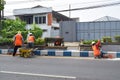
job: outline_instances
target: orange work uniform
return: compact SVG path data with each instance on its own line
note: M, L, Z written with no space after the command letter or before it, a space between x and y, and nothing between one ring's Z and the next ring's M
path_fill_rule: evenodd
M17 46L22 46L23 43L22 36L21 34L16 34L15 36L14 45Z
M23 39L22 35L18 33L18 34L15 35L14 40L14 46L15 44L14 49L13 56L15 56L17 51L17 49L21 47L23 43Z
M34 36L29 36L28 38L28 42L33 42L33 44L35 40Z
M92 46L94 57L100 56L101 54L100 47L99 49L100 44L100 41L97 42L97 43Z

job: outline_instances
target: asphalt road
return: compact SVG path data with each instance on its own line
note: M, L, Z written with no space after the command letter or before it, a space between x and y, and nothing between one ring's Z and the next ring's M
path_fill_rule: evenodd
M16 56L17 57L7 56L0 55L0 80L120 80L120 59L114 59L110 60L106 59L97 59L89 58L71 57L43 57L43 56L32 58L23 58Z

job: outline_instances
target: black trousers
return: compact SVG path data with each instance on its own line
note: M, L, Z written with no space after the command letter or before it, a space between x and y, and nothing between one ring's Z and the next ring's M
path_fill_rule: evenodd
M34 48L34 43L32 42L28 43L27 44L27 48Z
M20 46L14 46L14 49L13 56L15 56L18 48L22 47Z

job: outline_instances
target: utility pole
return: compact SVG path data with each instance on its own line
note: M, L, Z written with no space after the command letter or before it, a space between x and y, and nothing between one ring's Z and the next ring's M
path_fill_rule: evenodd
M4 0L0 0L0 29L2 29L2 21L4 18L4 9L5 1Z
M71 5L69 3L69 18L71 18Z
M1 20L2 16L1 17L2 13L1 15L2 9L2 3L1 2L3 1L0 0L0 30L2 26L2 20L1 22L2 18Z

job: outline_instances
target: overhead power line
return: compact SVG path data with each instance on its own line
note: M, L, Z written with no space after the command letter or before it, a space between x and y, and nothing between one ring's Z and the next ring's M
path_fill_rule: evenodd
M54 1L52 0L29 0L19 1L15 0L17 1L9 1L5 4L10 5L18 4L19 2L19 4L30 3L36 2L49 1Z
M78 8L70 9L55 11L58 12L63 12L70 11L83 10L92 9L104 7L112 6L119 5L120 3L120 2L116 2L118 3L114 3L106 4L98 5L86 7Z

